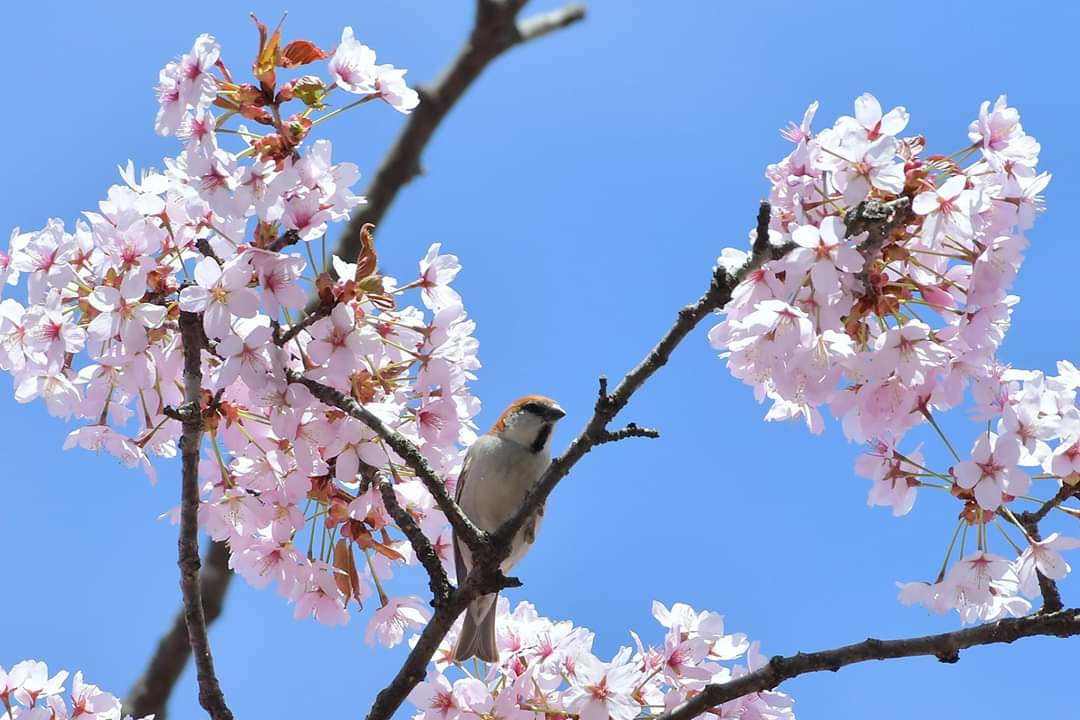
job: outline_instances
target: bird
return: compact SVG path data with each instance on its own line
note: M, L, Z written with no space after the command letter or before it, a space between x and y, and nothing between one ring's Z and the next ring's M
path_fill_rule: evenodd
M527 395L511 403L501 415L488 433L478 438L468 449L456 487L455 498L465 514L481 530L493 532L517 512L529 491L549 466L551 437L555 424L567 414L553 399L539 395ZM459 662L475 657L486 662L498 662L495 628L497 592L478 597L468 606L453 658ZM542 507L522 528L512 542L511 552L500 567L505 574L522 558L533 544L543 511ZM463 582L472 566L469 549L454 531L453 542L458 583Z

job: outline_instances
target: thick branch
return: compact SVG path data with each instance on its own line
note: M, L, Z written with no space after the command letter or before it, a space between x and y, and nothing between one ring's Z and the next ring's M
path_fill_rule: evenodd
M906 220L910 212L911 200L907 195L885 203L871 199L864 200L846 214L844 219L847 237L867 232L867 237L859 245L857 249L864 259L863 266L857 276L864 288L866 295L871 297L877 292L871 281L871 272L880 253L891 232Z
M432 606L437 609L448 602L453 589L440 559L429 539L422 531L416 521L399 503L392 484L381 478L376 478L383 501L388 513L409 541L420 562L428 573L429 585L433 595Z
M183 671L191 652L184 612L182 608L176 615L172 627L159 641L154 653L141 678L136 682L123 702L126 712L137 718L154 715L157 720L165 720L167 703L173 689ZM219 617L223 608L225 595L233 575L228 566L229 552L226 543L213 541L205 554L199 577L205 620L207 626Z
M572 5L517 22L517 14L524 3L486 2L479 4L475 24L468 40L457 56L432 85L418 88L422 102L412 113L365 191L367 202L354 213L338 243L335 254L344 259L353 260L360 250L360 228L367 223L378 225L401 188L421 173L420 158L435 130L465 92L491 62L508 49L570 25L584 18L586 9L579 5Z
M727 683L706 685L700 693L670 712L660 715L657 720L690 720L723 703L754 693L773 689L786 680L808 673L838 670L842 667L871 660L882 660L918 656L933 656L946 663L958 662L960 650L976 646L1012 642L1023 637L1044 636L1068 637L1080 634L1080 609L1073 608L1050 613L1008 619L943 634L887 641L869 638L863 642L834 649L785 657L777 656L757 670Z
M422 482L462 539L471 548L477 548L483 543L485 534L471 522L447 491L444 483L430 466L418 448L404 436L389 427L379 418L352 398L337 390L317 381L312 380L292 371L287 371L287 378L290 383L300 383L307 387L315 397L325 404L339 409L366 425L378 435L399 455Z
M213 720L232 720L233 716L226 703L215 672L208 636L200 583L200 563L198 543L198 521L199 491L198 470L203 424L200 401L202 390L201 355L203 344L202 318L199 314L181 311L179 321L184 353L184 367L185 403L181 408L183 430L180 444L182 455L182 489L180 530L178 544L178 564L180 568L184 616L197 674L200 704Z

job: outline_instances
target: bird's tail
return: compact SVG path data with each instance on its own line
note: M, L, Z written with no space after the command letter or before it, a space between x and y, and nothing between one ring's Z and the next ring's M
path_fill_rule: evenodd
M495 623L497 594L491 594L482 597L470 604L467 610L454 656L455 660L460 662L474 656L486 662L498 663L499 655L496 642Z

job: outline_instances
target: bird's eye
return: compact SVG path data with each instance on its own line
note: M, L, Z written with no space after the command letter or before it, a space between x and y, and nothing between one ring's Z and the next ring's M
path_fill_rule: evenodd
M533 401L534 402L529 402L523 405L522 409L526 411L534 414L541 415L545 412L545 407L540 403Z

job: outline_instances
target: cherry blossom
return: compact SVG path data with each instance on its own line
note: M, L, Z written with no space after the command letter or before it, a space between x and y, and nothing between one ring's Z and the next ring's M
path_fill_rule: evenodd
M348 92L358 94L370 94L376 92L375 85L379 70L375 63L376 53L371 48L356 40L351 27L344 27L340 42L328 66L331 78L337 86Z
M370 646L374 646L376 642L386 647L393 647L403 642L406 630L421 628L430 617L430 612L418 597L392 598L374 613L365 635L365 642Z
M1019 459L1019 448L1017 443L988 432L978 438L971 454L971 459L958 463L954 469L957 485L962 488L974 491L975 498L984 510L994 511L1000 506L1003 494L1016 495L1026 493L1030 484L1030 478L1016 467Z
M67 718L83 720L119 720L122 716L121 704L115 696L102 690L98 686L85 682L81 671L73 675L69 706L64 696L64 685L70 673L61 671L50 677L47 666L43 661L26 660L15 664L8 672L0 665L0 708L5 709L4 718L31 720L54 718L61 720Z
M215 258L206 257L197 263L194 269L194 277L197 285L185 288L180 294L180 308L187 312L203 312L206 333L211 337L225 338L231 331L231 316L250 319L257 314L259 304L258 297L248 287L252 272L247 257L239 256L221 266Z

